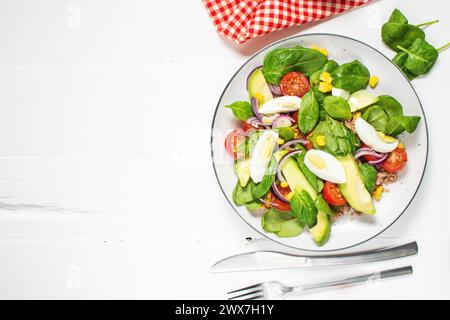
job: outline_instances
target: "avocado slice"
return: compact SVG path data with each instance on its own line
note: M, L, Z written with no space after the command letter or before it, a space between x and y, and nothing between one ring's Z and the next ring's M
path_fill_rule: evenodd
M304 175L301 171L297 163L291 158L288 158L285 162L282 168L282 172L291 190L299 192L303 190L309 193L309 194L314 201L317 196L317 192Z
M259 68L256 68L249 76L247 84L248 86L248 90L250 97L251 98L256 96L257 94L262 95L264 101L260 101L261 106L264 102L274 98L271 91L266 81L262 72L262 67Z
M319 211L317 217L317 223L314 227L309 230L311 234L317 245L321 246L327 242L329 238L331 230L331 225L329 217L325 212L321 211Z
M237 175L239 182L239 183L241 187L245 187L247 184L250 178L250 162L247 158L246 160L240 160L236 162L235 161L234 168L235 174Z
M342 184L339 184L339 189L350 205L352 207L356 210L368 214L375 214L376 211L372 201L372 197L365 187L360 173L356 163L354 159L350 154L345 157L338 157L338 159L343 166L345 171L346 177L346 183Z

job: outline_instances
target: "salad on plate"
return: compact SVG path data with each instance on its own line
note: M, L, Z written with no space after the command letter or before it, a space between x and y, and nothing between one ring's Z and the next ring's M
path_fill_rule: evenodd
M326 243L329 239L333 222L344 214L373 215L377 212L373 201L382 201L382 192L387 192L385 185L396 182L398 172L404 169L407 163L407 148L400 140L399 134L415 132L421 117L414 115L406 115L400 102L390 95L377 95L374 90L379 80L360 61L356 60L340 64L329 58L326 49L315 46L311 48L295 46L275 49L266 54L262 65L252 70L247 79L248 101L237 101L226 106L238 120L239 126L229 133L225 140L225 150L234 160L234 171L238 179L232 195L234 205L247 207L249 213L261 218L261 223L263 230L279 237L295 237L308 230L315 243L320 246Z

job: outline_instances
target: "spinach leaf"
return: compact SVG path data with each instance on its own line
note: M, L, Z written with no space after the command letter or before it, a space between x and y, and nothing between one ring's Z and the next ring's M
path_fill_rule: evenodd
M262 72L267 82L273 84L278 85L281 78L287 73L293 71L297 71L309 76L314 72L322 68L327 61L327 57L318 51L298 46L288 48L280 48L270 51L264 58Z
M314 94L315 93L311 90L304 95L302 99L301 104L298 115L298 126L301 132L305 134L313 130L316 125L318 121L319 115L319 106Z
M407 77L409 80L413 80L416 76L410 71L405 66L406 61L408 57L408 54L405 52L401 51L397 53L393 59L393 61L401 70Z
M254 116L251 105L248 101L237 101L229 105L226 105L225 108L227 108L231 109L235 117L241 120L245 121L249 118L253 116Z
M370 73L368 69L362 64L357 60L353 60L355 61L349 63L343 64L338 67L333 71L332 76L333 79L332 84L334 87L343 89L351 92L352 93L359 90L366 88L370 77Z
M402 124L402 125L406 130L409 133L413 133L416 129L420 121L421 117L419 116L402 116L401 120Z
M385 130L386 124L388 121L388 116L384 110L379 106L375 105L370 107L363 113L362 118L368 122L370 124L378 131L384 132Z
M327 96L324 100L324 109L329 116L335 119L340 120L347 120L352 118L352 114L348 102L341 97L333 96Z
M261 224L264 231L268 232L273 233L279 237L293 237L298 235L302 233L304 227L299 221L299 220L288 212L284 212L273 209L269 209L263 216L261 220Z
M252 194L252 192L255 186L254 182L251 179L248 184L244 187L241 187L240 183L238 182L235 187L233 191L232 198L236 206L241 206L251 202L255 199Z
M403 115L403 108L402 106L396 99L391 96L387 95L382 95L378 97L377 105L383 109L384 111L388 116L389 117Z
M318 211L321 211L325 213L329 216L333 216L334 215L334 211L332 210L328 204L324 199L322 195L321 194L317 196L318 197L314 200L314 204Z
M262 215L268 210L266 206L258 200L255 200L248 203L246 203L246 207L249 212L253 215L257 216L261 216Z
M323 66L322 70L323 72L327 72L331 74L339 65L338 64L335 60L328 60L328 62Z
M314 202L308 192L304 190L298 192L296 190L290 200L290 204L292 215L295 217L297 217L301 224L306 225L312 227L316 224L317 220L317 215L318 211L314 204Z
M418 27L413 25L401 23L388 22L382 25L381 34L383 42L395 51L399 51L399 46L406 48L410 46L417 39L424 39L425 35L424 31Z
M316 71L310 75L309 80L311 86L314 86L319 84L320 82L320 76L322 73L323 72L322 69L317 71Z
M278 132L280 137L284 140L286 141L291 140L295 137L295 131L294 127L280 127L282 128L278 128Z
M411 73L417 76L425 74L429 72L435 63L439 55L438 51L433 46L429 44L423 39L418 38L414 41L411 46L398 45L398 48L402 51L408 54L408 56L405 62L404 67L408 69Z
M418 116L394 116L389 119L386 125L385 132L387 134L392 136L396 136L402 133L406 130L409 134L415 131L421 118Z
M319 149L328 152L335 156L345 156L353 152L357 149L355 148L360 146L360 143L355 134L348 129L344 124L331 118L332 117L327 116L325 120L320 122L314 130L311 135L310 139L313 144L315 149ZM325 136L325 145L320 147L317 143L317 136Z
M403 24L408 24L408 20L404 14L398 9L396 8L391 14L391 15L388 21L389 22Z
M372 165L366 163L362 163L358 165L359 169L364 185L369 192L369 193L373 193L374 190L376 185L377 171Z
M329 96L329 94L322 93L322 92L317 89L319 89L319 85L316 85L311 88L312 92L313 91L317 101L319 105L319 119L320 121L325 120L327 114L324 108L324 101L325 97Z
M252 191L252 195L253 199L260 198L264 196L270 189L275 179L276 170L277 162L274 158L272 158L266 170L264 177L263 177L262 181L255 185L255 186Z

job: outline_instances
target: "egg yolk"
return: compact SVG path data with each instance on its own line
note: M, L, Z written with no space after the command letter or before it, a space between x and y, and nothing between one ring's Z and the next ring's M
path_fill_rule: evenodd
M323 169L326 168L326 162L319 156L313 154L309 154L308 157L310 161L315 167L319 169Z
M398 140L390 136L386 135L382 132L377 132L378 136L384 141L389 143L393 143L394 142Z
M266 142L265 140L261 148L261 158L264 160L269 160L272 155L272 154L274 147L274 139L272 136L268 137L267 136Z

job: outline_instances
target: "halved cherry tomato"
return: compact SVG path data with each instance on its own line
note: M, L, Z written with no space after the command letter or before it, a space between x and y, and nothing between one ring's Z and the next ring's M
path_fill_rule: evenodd
M309 150L314 149L314 145L313 144L309 139L312 134L312 132L310 132L306 137L306 141L307 141L305 145L306 149Z
M281 200L272 193L272 191L269 191L266 195L264 200L269 203L271 203L274 205L269 205L267 206L272 207L280 211L290 211L290 207L289 203L286 203Z
M243 129L237 128L227 135L226 139L225 140L225 148L228 153L235 159L237 159L241 158L244 154L243 152L238 150L238 146L242 144L245 140L245 134Z
M294 118L295 123L298 123L298 111L295 111L292 115L293 120Z
M337 185L328 181L325 181L322 193L324 198L326 202L333 206L342 206L347 204L347 200L344 197L339 190Z
M280 89L284 95L296 96L301 97L308 92L309 88L309 82L306 76L299 72L289 72L283 76L280 82Z
M375 156L369 155L364 155L363 158L366 161L374 161L379 159ZM363 144L362 143L362 147L368 147L367 145Z
M407 159L407 154L405 149L403 148L396 148L395 150L391 152L386 161L383 162L382 166L385 171L392 172L396 172L402 169L406 165Z
M245 131L247 131L251 129L254 129L254 127L253 127L248 123L246 121L242 121L242 129Z

